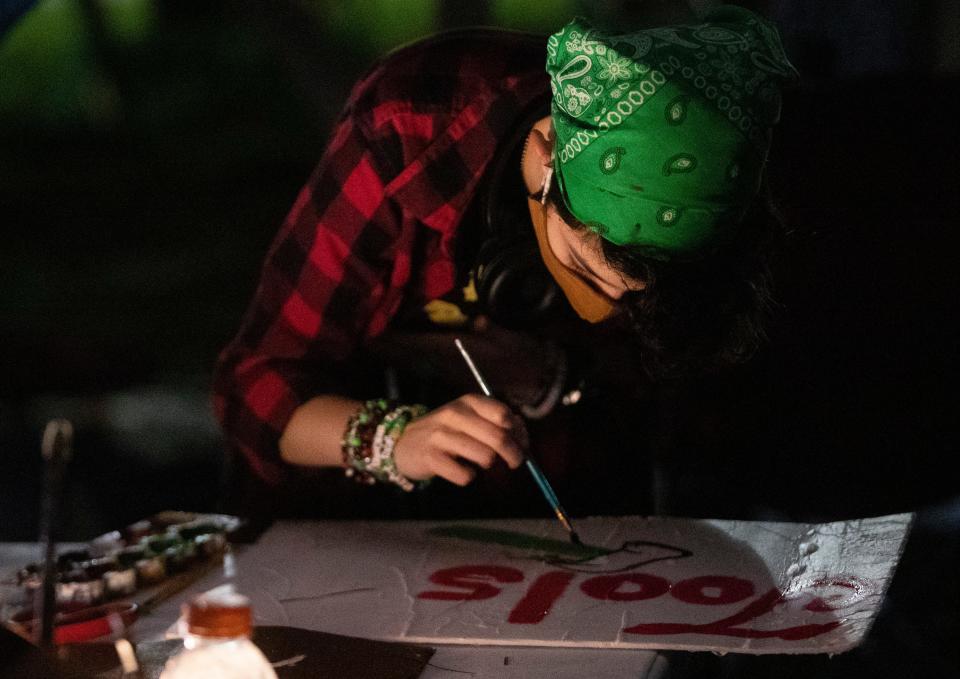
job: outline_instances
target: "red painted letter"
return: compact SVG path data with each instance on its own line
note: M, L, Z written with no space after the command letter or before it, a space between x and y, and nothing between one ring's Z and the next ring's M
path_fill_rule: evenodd
M866 582L857 578L849 577L845 579L840 578L834 579L822 579L815 581L809 585L809 589L821 589L833 593L820 597L815 597L805 607L808 611L819 612L829 612L854 605L867 595L871 589ZM845 591L846 597L839 592Z
M429 577L431 582L441 585L468 590L464 592L446 591L426 591L416 595L422 599L447 600L479 600L491 598L500 593L501 589L489 583L490 580L501 583L520 582L525 577L521 571L513 568L491 565L469 565L438 570Z
M670 582L662 577L641 573L628 573L624 574L594 576L580 585L581 590L590 597L601 600L630 601L654 598L666 593L670 590ZM627 583L635 586L621 592L622 586Z
M526 595L520 600L509 614L508 621L514 624L536 624L542 621L549 612L553 604L563 593L576 573L564 571L552 571L542 575L534 581Z
M737 626L751 621L768 613L783 600L779 589L773 588L734 614L714 622L701 624L683 623L644 623L625 628L623 632L628 634L661 635L695 634L718 635L746 638L780 638L786 640L795 640L806 639L826 633L840 625L840 621L836 620L824 623L815 623L780 629L762 630Z

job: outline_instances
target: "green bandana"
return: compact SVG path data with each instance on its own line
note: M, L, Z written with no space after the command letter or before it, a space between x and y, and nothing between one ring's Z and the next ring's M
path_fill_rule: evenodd
M796 78L773 25L749 11L736 6L723 6L708 14L703 24L657 28L619 35L604 33L577 19L549 38L547 67L553 91L552 118L556 134L555 172L569 212L613 243L641 247L660 259L701 257L729 238L756 193L781 104L780 85Z

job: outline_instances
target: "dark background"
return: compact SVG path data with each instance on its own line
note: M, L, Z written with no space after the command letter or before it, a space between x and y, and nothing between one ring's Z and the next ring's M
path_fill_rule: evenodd
M218 503L223 453L207 400L214 356L237 329L268 243L323 149L327 132L352 83L378 56L400 44L445 28L484 24L549 34L577 13L609 26L639 27L688 18L711 2L611 1L278 0L273 2L160 0L5 0L0 5L0 343L0 540L35 540L38 523L41 431L49 418L68 417L76 426L75 458L70 469L63 538L86 539L162 509L212 510ZM915 510L920 514L892 594L898 614L882 617L872 643L894 644L907 667L943 677L960 667L953 652L960 601L960 487L952 459L957 451L957 225L958 96L960 92L960 8L953 2L771 0L741 3L776 19L803 84L788 94L771 157L770 180L792 232L778 261L780 309L766 348L747 366L665 398L652 485L660 512L682 515L815 521Z

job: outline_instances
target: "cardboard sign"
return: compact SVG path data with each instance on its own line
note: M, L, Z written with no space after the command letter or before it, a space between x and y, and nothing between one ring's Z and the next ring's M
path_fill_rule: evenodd
M238 586L253 599L258 624L283 624L369 638L448 644L707 650L752 653L840 653L862 642L883 598L908 533L912 514L815 525L805 524L629 517L602 517L576 520L583 546L569 544L554 520L513 520L454 522L290 522L275 525L238 558Z

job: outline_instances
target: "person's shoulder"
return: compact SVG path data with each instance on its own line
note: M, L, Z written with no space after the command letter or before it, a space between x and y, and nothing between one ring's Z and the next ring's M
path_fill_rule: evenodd
M461 94L464 89L473 90L485 84L495 88L544 72L546 36L504 29L480 27L445 31L400 47L383 56L357 84L351 97L355 106L366 108L385 101L398 100L434 102L440 105Z

